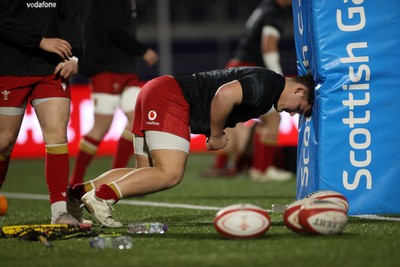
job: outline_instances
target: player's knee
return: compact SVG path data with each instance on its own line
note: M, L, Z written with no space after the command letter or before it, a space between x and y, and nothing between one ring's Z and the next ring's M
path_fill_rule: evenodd
M45 143L48 144L57 144L66 143L67 141L67 130L65 125L59 124L58 126L54 125L50 125L50 127L42 127L43 138Z
M51 133L47 134L43 134L44 143L47 145L62 144L66 143L68 142L67 137L65 134L59 133Z
M183 177L183 173L175 171L176 172L169 172L167 175L167 188L171 188L176 186L177 185L182 181Z
M10 132L11 133L4 133L0 134L0 154L6 154L11 153L11 152L16 141L17 136L16 136Z

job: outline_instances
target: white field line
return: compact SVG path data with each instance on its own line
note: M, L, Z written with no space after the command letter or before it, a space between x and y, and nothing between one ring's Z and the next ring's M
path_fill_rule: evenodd
M219 207L203 206L197 205L181 204L175 203L155 202L145 201L125 200L120 200L118 203L129 205L142 206L164 207L175 208L193 209L198 210L217 210L222 209Z
M353 215L353 217L355 217L365 219L382 220L389 221L393 221L400 222L400 218L394 217L387 217L376 215L370 214L367 214L363 215Z
M204 206L197 205L181 204L175 203L153 202L147 201L125 200L121 200L117 203L120 204L140 206L149 206L158 207L181 208L187 209L206 210L218 210L222 208L220 207ZM47 195L35 194L19 193L3 192L5 193L0 193L10 199L19 199L40 200L49 200L49 196Z
M205 206L175 203L157 202L146 201L128 200L120 200L117 204L121 204L137 206L150 206L157 207L178 208L198 210L220 210L222 207ZM10 199L18 199L41 200L49 200L49 196L47 195L38 194L18 193L4 192L0 193ZM365 219L392 221L400 222L400 218L392 217L388 217L370 214L366 214L364 215L352 215L349 217L355 217ZM266 210L267 212L272 213L272 210Z

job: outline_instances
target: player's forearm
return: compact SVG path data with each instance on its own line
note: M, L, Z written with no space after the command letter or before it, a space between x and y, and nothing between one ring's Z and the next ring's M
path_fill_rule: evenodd
M269 25L264 26L262 31L261 46L261 51L264 64L267 68L274 71L279 74L283 75L282 66L281 68L279 49L280 33L278 29Z
M269 69L276 72L277 73L283 75L283 71L280 62L280 56L278 51L274 51L272 52L268 52L263 54L263 58L265 66Z
M210 119L210 137L219 137L223 135L223 133L225 122L229 115L233 107L233 106L223 101L224 100L222 95L220 95L216 94L213 99L212 104L211 102Z
M210 124L211 136L219 137L224 134L223 131L225 127L225 123L227 119L232 111L235 105L241 104L242 98L242 89L239 81L236 80L225 84L220 87L215 94L211 103L210 118Z

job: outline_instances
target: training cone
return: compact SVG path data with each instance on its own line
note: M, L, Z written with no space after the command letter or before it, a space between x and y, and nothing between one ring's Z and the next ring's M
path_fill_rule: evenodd
M4 216L6 214L8 207L8 203L6 197L4 195L0 195L0 216Z

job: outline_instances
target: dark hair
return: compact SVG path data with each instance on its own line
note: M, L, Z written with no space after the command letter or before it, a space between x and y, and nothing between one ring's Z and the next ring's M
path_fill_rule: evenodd
M308 103L312 106L313 106L315 97L315 83L311 74L312 73L308 73L307 75L295 77L294 80L294 81L303 85L307 88L307 92L306 96L308 99ZM311 111L309 111L304 114L306 117L310 117L312 112L312 109L309 110Z

